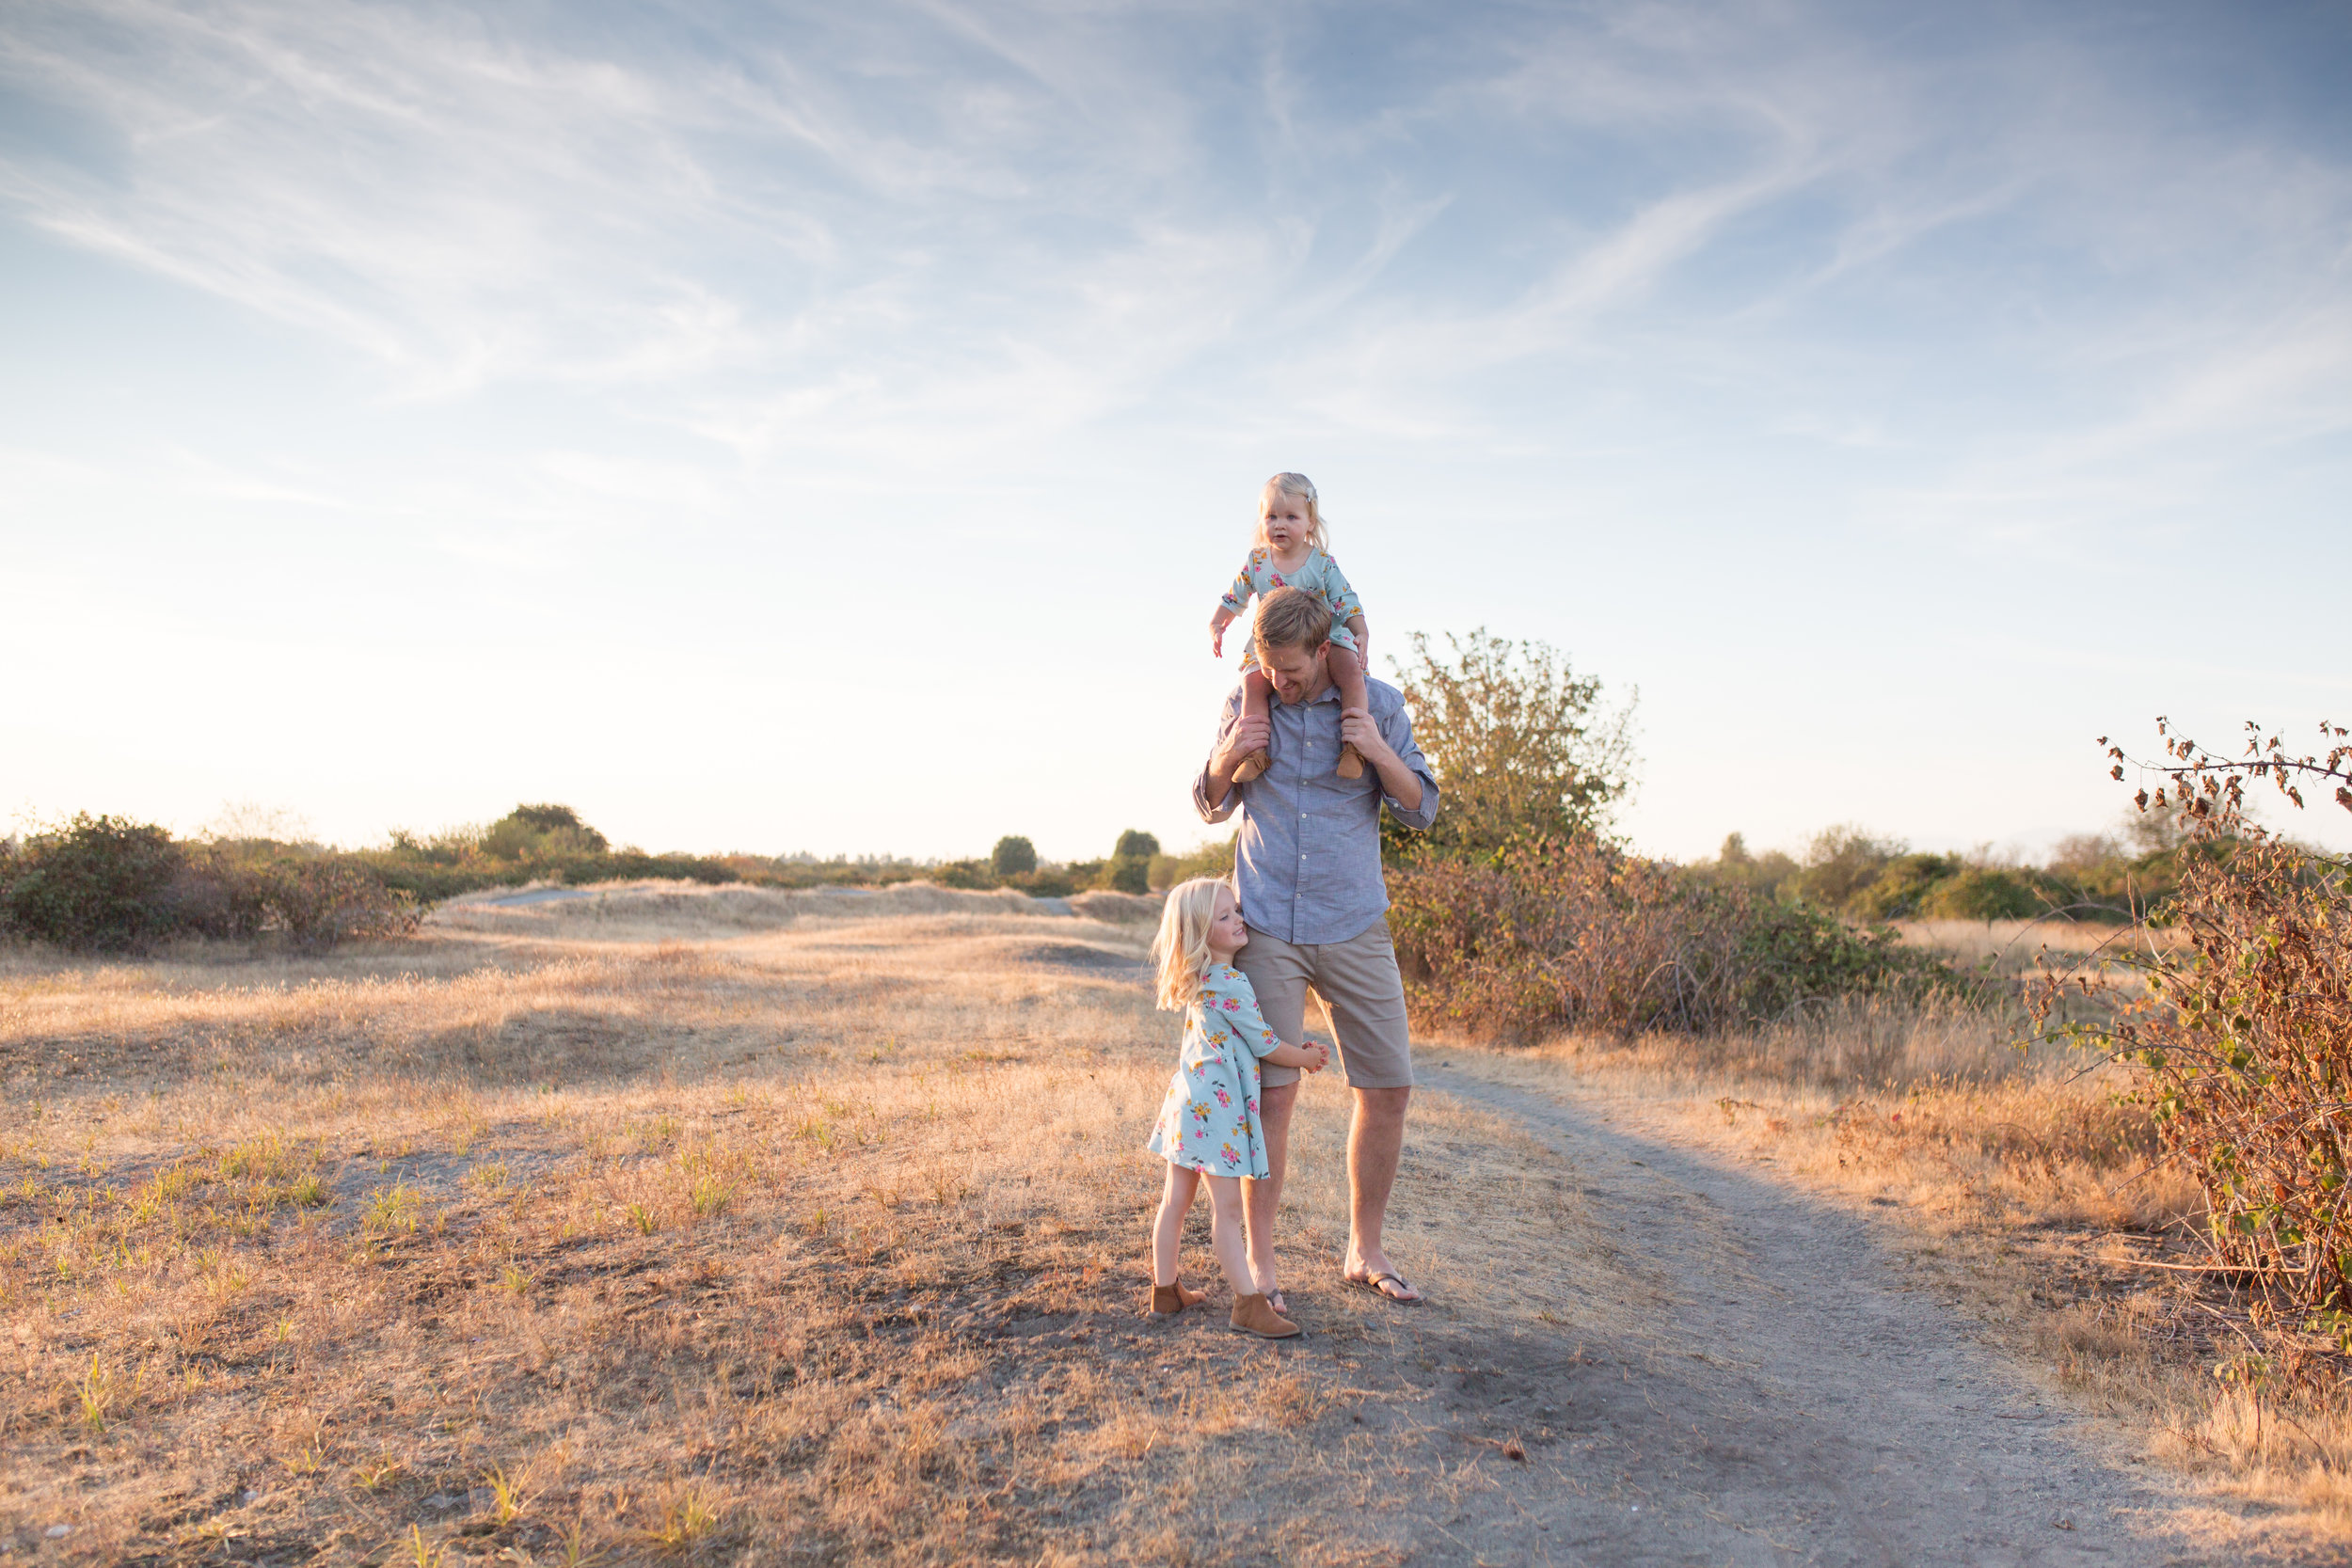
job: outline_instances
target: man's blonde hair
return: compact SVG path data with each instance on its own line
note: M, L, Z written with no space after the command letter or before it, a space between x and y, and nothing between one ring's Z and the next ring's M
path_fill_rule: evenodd
M1299 647L1313 652L1329 640L1333 619L1330 607L1317 594L1290 585L1270 591L1259 603L1252 631L1262 662L1272 650Z
M1309 519L1307 541L1312 548L1328 552L1327 527L1319 510L1319 496L1311 481L1302 474L1285 471L1272 475L1262 488L1257 543L1263 546L1267 543L1263 525L1266 502L1277 494L1298 497L1305 501Z
M1206 936L1216 915L1217 893L1232 890L1223 879L1196 878L1176 885L1167 895L1160 926L1151 950L1156 965L1156 1006L1166 1010L1182 1010L1191 1006L1200 993L1202 974L1212 962Z

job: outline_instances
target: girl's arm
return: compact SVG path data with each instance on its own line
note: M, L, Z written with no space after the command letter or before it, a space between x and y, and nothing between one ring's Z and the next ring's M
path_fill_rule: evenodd
M1213 647L1220 657L1223 633L1247 608L1255 592L1252 571L1255 557L1253 552L1222 597L1212 620Z
M1328 1048L1318 1042L1307 1041L1298 1045L1279 1044L1275 1049L1260 1053L1260 1061L1277 1066L1298 1069L1311 1072L1321 1071L1328 1063Z
M1277 1066L1318 1071L1328 1063L1328 1049L1319 1043L1287 1044L1266 1024L1250 990L1242 990L1217 1003L1217 1013L1233 1038L1260 1059Z
M1213 640L1213 652L1218 658L1222 657L1222 636L1236 617L1239 611L1230 607L1229 602L1221 600L1217 609L1213 614L1210 625Z

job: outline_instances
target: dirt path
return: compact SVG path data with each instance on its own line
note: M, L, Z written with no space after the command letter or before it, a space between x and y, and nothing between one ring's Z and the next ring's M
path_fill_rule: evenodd
M1790 1564L2137 1564L2248 1560L2247 1543L2221 1545L2209 1531L2224 1522L2130 1460L2110 1432L2060 1403L1929 1293L1905 1288L1867 1223L1850 1212L1685 1145L1597 1101L1557 1100L1483 1076L1477 1055L1432 1053L1422 1084L1518 1120L1551 1149L1591 1205L1629 1289L1645 1293L1633 1332L1594 1337L1554 1357L1524 1342L1481 1352L1436 1315L1399 1317L1392 1366L1443 1369L1420 1408L1396 1423L1403 1470L1444 1476L1443 1449L1487 1444L1485 1486L1434 1493L1375 1533L1411 1561ZM1504 1443L1523 1443L1527 1460L1491 1464Z

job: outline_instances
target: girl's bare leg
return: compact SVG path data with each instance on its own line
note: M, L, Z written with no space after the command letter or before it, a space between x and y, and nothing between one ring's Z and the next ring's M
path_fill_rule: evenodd
M1243 716L1247 718L1268 719L1274 691L1270 680L1261 670L1253 667L1243 674ZM1260 776L1269 765L1267 753L1262 749L1249 754L1236 768L1234 776L1237 783L1248 782Z
M1155 1316L1171 1316L1201 1301L1202 1293L1183 1286L1180 1276L1181 1236L1184 1221L1197 1192L1200 1172L1168 1162L1160 1207L1153 1226L1152 1268L1152 1283L1151 1312Z
M1333 643L1328 649L1327 667L1333 683L1339 690L1343 708L1358 708L1369 713L1369 700L1363 666L1354 652ZM1351 779L1360 777L1364 770L1363 759L1352 744L1343 744L1336 770L1340 777Z
M1245 1234L1244 1202L1239 1178L1207 1176L1213 1209L1213 1239L1221 1272L1237 1298L1254 1293L1255 1289L1249 1273Z
M1184 1220L1197 1194L1200 1172L1170 1162L1167 1164L1164 1190L1152 1233L1152 1281L1155 1286L1175 1285L1180 1270L1181 1237Z
M1214 1237L1220 1266L1235 1296L1230 1326L1268 1339L1294 1338L1301 1332L1296 1324L1276 1312L1265 1295L1257 1291L1250 1277L1245 1229L1245 1201L1240 1178L1208 1176L1214 1216Z

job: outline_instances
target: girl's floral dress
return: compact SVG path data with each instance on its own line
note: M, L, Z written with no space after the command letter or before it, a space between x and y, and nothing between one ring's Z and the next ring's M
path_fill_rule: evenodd
M1148 1148L1173 1164L1216 1175L1264 1179L1270 1175L1259 1118L1260 1079L1259 1059L1283 1043L1263 1022L1249 979L1234 967L1218 963L1203 973L1201 990L1189 1008L1180 1059Z
M1332 611L1331 641L1355 653L1355 638L1344 623L1348 618L1364 614L1362 604L1333 559L1319 549L1312 549L1296 573L1284 574L1276 567L1271 550L1262 546L1253 548L1232 586L1219 602L1236 617L1246 610L1252 595L1262 596L1279 587L1294 587L1313 594ZM1258 668L1254 636L1246 641L1242 668L1245 673Z

